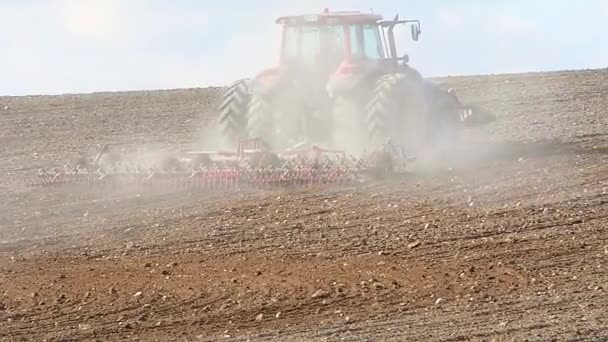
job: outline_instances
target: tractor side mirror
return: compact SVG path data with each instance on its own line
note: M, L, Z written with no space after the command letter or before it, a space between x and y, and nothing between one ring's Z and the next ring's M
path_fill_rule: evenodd
M419 24L417 23L415 23L411 25L411 36L414 41L418 41L421 33L421 29Z

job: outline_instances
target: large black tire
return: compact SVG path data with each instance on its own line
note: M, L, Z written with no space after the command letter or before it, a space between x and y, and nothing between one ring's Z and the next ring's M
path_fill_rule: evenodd
M419 80L405 73L385 74L377 80L375 88L365 109L368 140L373 147L383 144L390 138L393 142L405 145L410 150L418 150L423 142L428 118L428 113L424 91Z
M249 138L259 138L263 140L271 146L274 146L275 141L274 122L274 107L270 101L265 96L253 94L250 100L247 116L247 130Z
M220 114L218 122L221 134L228 144L236 146L236 143L241 139L246 137L247 129L247 114L250 100L250 96L246 78L233 83L224 94L222 103L220 107Z

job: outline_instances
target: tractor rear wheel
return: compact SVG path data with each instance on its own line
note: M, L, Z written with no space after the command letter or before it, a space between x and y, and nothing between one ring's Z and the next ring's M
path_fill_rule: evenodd
M384 143L390 138L393 142L403 144L409 149L417 149L423 141L428 117L426 102L423 89L416 79L407 74L401 73L387 74L379 78L374 89L366 108L366 119L369 143L376 146Z
M274 107L270 101L270 100L261 95L254 95L251 98L247 115L247 131L250 138L259 138L263 140L271 146L275 144L274 137Z
M222 103L220 107L219 125L221 134L229 145L235 145L238 141L246 136L247 122L247 113L249 105L250 97L246 78L233 83L224 94Z

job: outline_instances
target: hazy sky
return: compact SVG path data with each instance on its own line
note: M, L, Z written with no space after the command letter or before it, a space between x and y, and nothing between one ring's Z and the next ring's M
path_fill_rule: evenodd
M402 51L410 54L411 64L427 76L608 67L608 0L521 0L499 1L475 0L372 0L309 0L305 1L240 0L0 0L0 95L45 94L118 90L192 87L223 84L251 74L276 62L279 26L273 23L278 15L305 12L319 12L325 7L337 10L373 10L388 17L400 12L402 17L421 19L423 32L419 42L412 43L404 31L400 40Z

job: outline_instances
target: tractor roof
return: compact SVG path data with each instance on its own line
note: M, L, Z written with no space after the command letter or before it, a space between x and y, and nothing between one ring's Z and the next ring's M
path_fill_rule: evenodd
M301 24L313 24L331 21L348 24L367 23L374 23L383 19L382 15L374 14L362 13L358 11L347 11L331 12L326 9L322 13L314 14L306 14L291 16L285 16L278 18L276 22L279 24L290 24L294 25Z

